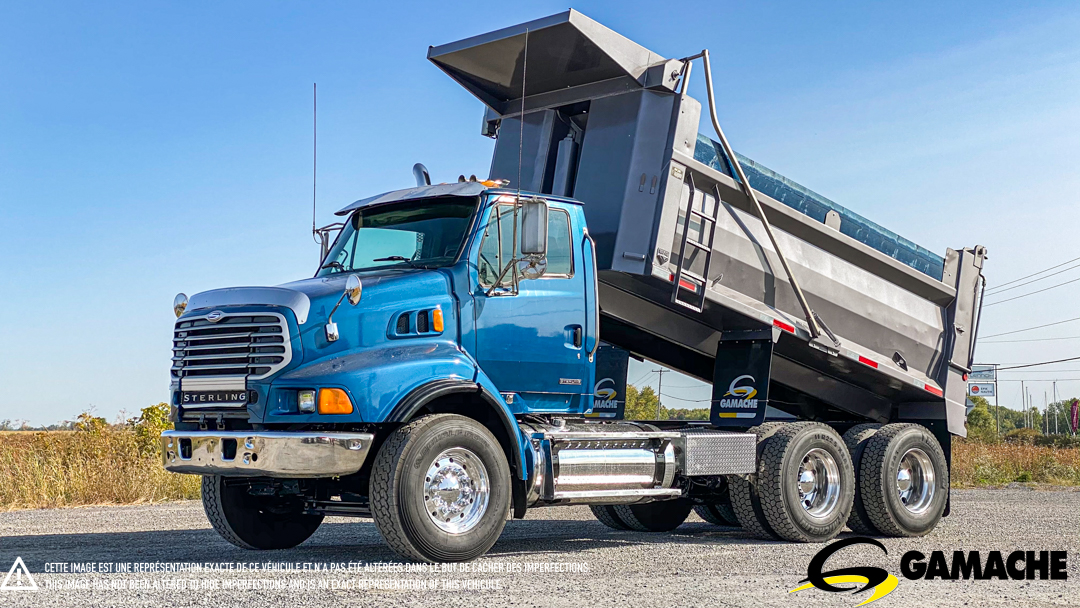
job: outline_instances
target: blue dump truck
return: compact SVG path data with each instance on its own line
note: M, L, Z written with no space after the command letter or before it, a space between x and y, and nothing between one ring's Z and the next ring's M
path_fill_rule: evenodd
M531 508L583 504L610 528L656 532L672 531L694 511L713 525L740 526L751 537L798 542L826 542L846 526L861 533L903 536L926 535L949 510L950 437L965 434L965 399L982 298L984 247L963 248L936 255L732 150L720 127L708 52L667 60L573 10L429 49L427 58L485 104L481 133L496 140L489 176L432 184L424 166L413 167L417 186L360 199L339 211L343 223L322 228L323 254L315 276L276 287L236 287L176 296L171 395L173 429L161 437L165 468L202 477L203 506L212 525L228 542L250 549L290 548L308 539L327 515L371 517L390 547L405 559L434 562L470 560L494 545L508 518L523 518ZM650 360L712 384L709 422L622 420L627 357ZM690 69L704 70L706 106L688 94Z

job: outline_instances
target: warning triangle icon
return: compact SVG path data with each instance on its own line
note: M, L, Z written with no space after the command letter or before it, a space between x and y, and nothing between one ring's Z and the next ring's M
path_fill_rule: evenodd
M17 557L14 563L0 586L0 591L11 591L16 590L33 591L37 591L38 587L26 566L21 557Z

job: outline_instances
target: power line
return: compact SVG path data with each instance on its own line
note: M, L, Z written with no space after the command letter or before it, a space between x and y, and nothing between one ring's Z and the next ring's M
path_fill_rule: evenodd
M1080 356L1051 361L1035 363L1005 367L998 367L997 370L1001 371L1046 365L1069 361L1080 360Z
M1051 373L1076 372L1080 372L1080 369L1057 369L1055 370L1028 370L1024 373Z
M700 390L704 388L712 388L707 384L703 384L698 386L671 386L669 385L668 389L689 390Z
M1062 321L1047 324L1038 326L996 334L985 336L982 338L989 338L996 337L1029 331L1031 330L1058 325L1074 321L1080 320L1080 316Z
M1073 336L1069 337L1056 337L1032 339L1008 340L1002 340L998 341L994 340L988 341L979 341L978 344L1014 343L1031 342L1053 341L1062 340L1080 339L1080 336Z
M1080 382L1080 378L1011 378L1007 379L1003 378L998 380L998 382L1052 382ZM1034 369L1029 371L1035 371Z
M991 303L985 304L984 307L988 307L999 304L1019 299L1054 289L1061 286L1080 281L1080 278L1076 278L1056 285L1018 296Z
M710 402L714 400L710 399L688 399L672 396L665 393L661 393L661 397L662 396L688 403L695 403Z
M1035 273L1030 274L1008 282L1002 284L989 290L998 290L1003 287L1046 272L1060 267L1073 262L1080 261L1080 257L1073 259L1040 271Z
M1021 287L1054 276L1061 274L1080 267L1080 265L1076 265L1042 277L1003 289L1001 287L991 288L987 290L987 295L997 295L1000 293Z

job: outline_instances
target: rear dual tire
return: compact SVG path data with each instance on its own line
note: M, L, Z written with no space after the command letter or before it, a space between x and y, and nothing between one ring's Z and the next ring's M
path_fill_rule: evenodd
M854 511L848 526L857 532L899 537L915 537L927 534L934 529L942 517L949 496L949 473L945 455L938 441L928 429L918 424L905 423L884 425L860 443L858 452L852 451L858 464L858 488L859 502L862 512Z
M715 525L733 527L738 527L739 523L738 519L731 504L729 487L725 482L717 500L707 503L694 506L694 510L697 515L707 522Z
M758 437L757 472L749 478L729 476L731 504L739 522L746 531L757 538L798 542L824 542L836 536L844 526L851 511L855 488L855 475L848 450L837 433L826 425L810 422L768 423L750 430Z
M665 532L674 530L686 520L693 506L689 500L677 499L632 505L595 505L590 508L599 521L610 528L622 531Z

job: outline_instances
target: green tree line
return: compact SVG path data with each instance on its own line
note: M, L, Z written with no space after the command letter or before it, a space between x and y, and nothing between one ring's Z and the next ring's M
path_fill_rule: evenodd
M628 420L678 420L705 421L709 419L710 413L710 408L685 409L668 408L662 405L659 397L651 386L640 389L632 385L627 385L626 404L624 418Z
M1070 431L1068 422L1072 404L1072 398L1052 403L1047 408L1045 414L1034 407L1024 410L1014 410L1001 406L990 405L986 399L979 396L968 396L975 406L967 416L968 439L982 443L996 443L1002 441L1068 447L1080 447L1080 437L1074 437Z

